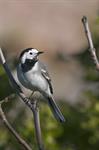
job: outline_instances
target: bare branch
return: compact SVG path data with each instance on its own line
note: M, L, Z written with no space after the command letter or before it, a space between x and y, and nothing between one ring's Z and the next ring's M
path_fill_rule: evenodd
M39 150L44 150L43 143L42 145L43 141L42 143L41 131L39 117L39 113L36 100L32 100L35 102L33 103L31 103L30 99L26 97L24 93L23 93L21 89L15 80L7 64L5 59L1 48L0 49L0 57L1 61L6 73L10 80L10 82L12 86L15 90L15 91L19 96L31 110L32 110L34 118L35 129L36 133L36 137L38 145Z
M19 143L23 146L25 150L32 150L29 145L25 142L15 130L8 121L4 113L1 105L3 104L0 104L0 116L3 122L8 129L15 137ZM4 100L1 102L6 102Z
M94 47L91 34L89 27L89 26L88 22L87 17L83 16L82 21L85 31L86 36L88 41L89 46L91 55L92 55L93 60L96 66L96 68L99 72L99 63L98 59L96 55L96 49Z

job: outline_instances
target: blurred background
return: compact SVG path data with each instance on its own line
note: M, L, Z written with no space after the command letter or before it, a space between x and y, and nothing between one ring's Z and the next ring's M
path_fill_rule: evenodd
M43 139L47 150L99 150L99 81L99 74L96 70L88 50L88 46L83 27L81 20L84 14L88 17L89 23L93 38L94 44L97 50L97 54L98 56L99 42L99 0L88 0L84 1L80 0L12 0L0 0L0 45L3 50L8 63L14 76L17 81L16 71L15 69L17 65L20 52L25 48L32 47L45 52L40 58L43 62L47 64L52 80L54 91L54 96L56 101L59 105L66 119L66 123L64 124L57 123L57 122L53 117L51 112L46 103L40 103L40 114L42 133ZM38 149L37 148L34 132L34 128L33 119L31 112L19 98L15 94L11 98L12 100L2 106L8 119L13 126L30 145L34 150ZM0 119L0 150L22 150L21 146L17 143L16 139L9 133ZM14 92L10 85L7 77L1 65L0 66L0 101ZM23 89L28 96L29 90Z

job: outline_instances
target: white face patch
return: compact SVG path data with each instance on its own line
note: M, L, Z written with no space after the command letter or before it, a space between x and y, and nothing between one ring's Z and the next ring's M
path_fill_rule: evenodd
M21 60L22 64L24 64L26 59L30 59L31 60L35 58L36 56L37 58L38 50L34 49L33 49L29 50L29 51L24 53L24 55L23 55Z

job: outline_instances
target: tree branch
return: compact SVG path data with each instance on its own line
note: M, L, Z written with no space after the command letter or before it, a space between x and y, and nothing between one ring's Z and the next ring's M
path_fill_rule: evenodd
M11 125L7 119L3 111L2 106L3 103L8 101L9 100L5 99L1 101L0 102L0 116L4 124L8 129L15 137L19 143L23 146L25 150L32 150L28 144L27 145L26 141L23 140L20 136Z
M88 21L86 16L83 16L82 21L84 27L86 38L87 36L88 44L89 44L90 52L92 56L92 58L95 64L97 70L99 71L99 63L98 59L96 55L96 49L94 47L91 34L89 27Z
M33 103L33 107L34 113L33 114L34 118L34 122L36 135L37 142L38 144L39 150L44 150L44 148L42 140L41 131L40 124L39 113L39 109L38 104L36 100L34 100Z
M6 73L9 78L11 84L13 88L17 94L32 111L33 112L34 120L35 127L36 137L38 145L39 150L44 150L43 143L42 145L43 141L42 143L41 131L39 117L39 113L36 100L34 101L33 99L34 103L31 103L30 99L26 97L24 93L23 93L21 89L15 80L7 64L5 59L1 48L0 49L0 55L1 61Z

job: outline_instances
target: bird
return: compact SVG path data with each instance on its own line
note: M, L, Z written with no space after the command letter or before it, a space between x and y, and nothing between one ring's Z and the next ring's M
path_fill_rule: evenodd
M27 48L23 50L22 50L21 54L20 52L19 60L17 68L17 74L19 82L26 88L30 90L34 93L36 91L40 92L45 98L47 101L48 105L49 105L52 112L57 121L61 122L65 122L65 119L59 107L56 103L53 97L53 89L50 76L49 75L46 65L39 60L39 55L43 54L45 52L41 51L40 51L34 48Z

